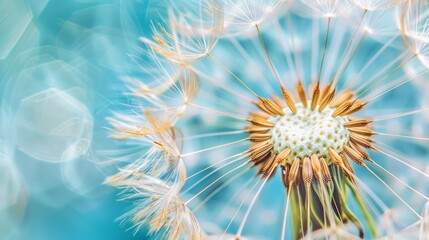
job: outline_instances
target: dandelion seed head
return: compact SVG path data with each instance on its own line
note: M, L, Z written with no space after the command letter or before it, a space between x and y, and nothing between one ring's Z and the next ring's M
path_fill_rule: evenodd
M353 2L361 8L365 10L370 11L383 10L395 7L400 5L402 4L407 0L352 0Z
M149 226L149 234L155 235L165 239L172 240L185 238L186 239L200 239L200 229L195 217L179 196L181 184L171 184L155 177L144 175L137 180L131 179L126 180L120 183L118 187L123 188L124 192L123 199L135 199L135 206L132 210L125 214L120 218L124 222L131 222L133 228L137 231L144 226Z
M314 18L332 18L347 14L354 6L349 1L327 0L316 0L318 1L310 0L302 0L300 1L295 1L299 4L297 4L298 11L300 11L302 15L308 16Z
M332 117L334 109L329 107L320 112L317 110L313 111L305 107L301 103L296 105L297 111L294 115L289 108L284 109L285 115L272 117L270 120L275 124L271 132L275 153L279 153L288 148L292 150L289 156L289 163L291 163L295 157L302 158L315 154L319 156L324 156L329 164L330 160L328 149L331 148L339 152L343 152L343 147L349 140L349 131L344 127L344 123L348 122L347 117L342 116Z
M410 51L416 55L422 64L428 68L429 66L429 6L427 1L423 0L411 0L406 3L404 7L401 15L400 26L403 37Z
M149 46L156 52L177 64L185 66L196 62L204 58L213 48L216 44L218 35L222 32L224 24L223 14L221 11L221 2L216 0L212 1L192 0L194 1L171 2L171 6L168 11L168 19L152 23L151 29L154 35L150 38L142 37L139 39L145 44Z
M262 23L263 22L277 11L284 4L284 0L224 0L224 14L225 18L224 22L225 26L225 33L230 36L245 32L251 28Z

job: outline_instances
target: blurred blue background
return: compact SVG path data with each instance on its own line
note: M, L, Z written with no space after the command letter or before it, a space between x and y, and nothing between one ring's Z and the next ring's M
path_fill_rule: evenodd
M115 171L115 167L107 162L106 154L110 144L116 144L107 137L105 117L110 115L115 101L119 101L123 83L120 79L124 73L130 72L128 53L138 37L127 37L126 26L121 18L121 12L127 3L118 1L76 0L0 0L0 183L0 239L133 239L134 232L121 225L115 219L131 208L130 203L117 201L118 190L103 184L105 177ZM146 3L141 3L144 12Z

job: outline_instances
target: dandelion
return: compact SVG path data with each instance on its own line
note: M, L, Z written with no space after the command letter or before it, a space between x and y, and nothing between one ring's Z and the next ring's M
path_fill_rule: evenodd
M255 0L251 1L243 0L236 1L230 0L226 0L224 3L224 12L225 18L224 22L225 32L231 35L239 34L251 29L265 21L272 15L276 13L282 5L285 0Z
M223 27L223 19L220 1L212 1L197 0L191 1L172 2L173 6L169 9L168 16L168 20L154 22L151 27L153 34L153 39L141 38L141 41L149 45L153 50L166 57L178 64L190 64L200 60L208 54L217 42L217 36L221 31Z
M197 57L164 53L158 44L146 41L150 59L157 64L151 70L157 74L148 79L133 78L130 90L134 96L142 100L137 106L143 114L133 112L130 116L118 112L111 120L114 137L121 140L127 139L146 147L142 158L132 154L124 157L130 162L107 182L136 193L136 208L127 215L138 229L147 224L150 233L164 239L334 239L338 238L351 239L390 237L404 230L411 220L426 228L426 211L422 215L418 209L429 200L428 190L400 172L412 173L427 184L429 176L419 168L419 159L413 160L409 149L400 145L429 141L425 136L403 133L409 130L408 119L424 114L428 109L417 109L413 100L407 105L406 99L415 97L417 91L411 83L427 72L425 61L424 20L428 13L424 1L258 1L252 0L226 1L215 6L223 24L222 31L217 27L217 44ZM395 204L410 216L397 225L389 217ZM389 26L389 39L380 38L382 26ZM182 38L173 34L169 42L181 44ZM189 16L186 12L175 12L177 19ZM187 229L179 234L175 226L181 224ZM210 1L204 1L199 7L214 6ZM382 20L386 14L394 19L389 23ZM208 27L205 20L200 20L200 26ZM263 74L253 80L255 71ZM166 196L162 197L149 198L150 194ZM144 193L155 186L156 192ZM311 31L300 31L304 26ZM403 14L394 14L399 8ZM398 29L394 22L402 23Z
M406 1L404 0L384 0L378 1L380 0L375 1L371 0L354 0L355 3L360 7L365 10L370 11L383 10L395 7L400 5L404 3Z
M307 16L313 17L328 18L337 17L345 13L344 11L349 11L349 10L353 5L348 1L327 0L317 1L306 0L302 0L299 4L301 4L307 8L305 11Z
M158 237L162 239L200 239L200 233L199 226L194 216L184 204L182 200L177 196L180 189L180 185L175 185L171 186L159 179L147 175L136 181L123 182L121 185L132 189L133 193L125 195L123 199L137 199L135 208L121 218L134 222L133 225L138 231L142 226L149 225L148 234L154 233L159 234Z
M405 41L409 48L426 67L428 66L429 42L428 10L428 5L427 1L416 0L414 1L410 1L406 3L401 17L401 30L403 34Z
M426 239L429 234L429 220L428 203L426 203L423 209L422 214L422 219L410 225L398 232L393 232L389 237L393 238L402 239Z

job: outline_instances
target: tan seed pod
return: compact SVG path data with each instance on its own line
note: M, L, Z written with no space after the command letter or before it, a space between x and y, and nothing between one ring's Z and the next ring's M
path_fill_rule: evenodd
M271 154L270 158L264 163L263 164L261 169L260 172L263 176L263 177L267 177L272 173L273 167L274 169L277 165L277 164L275 160L276 156L277 155Z
M322 173L321 164L319 159L316 154L312 154L310 160L311 158L311 163L314 174L320 181L322 177Z
M354 143L353 141L349 141L350 146L362 155L364 158L365 159L371 162L373 161L370 157L369 155L364 148L363 148L359 145Z
M303 161L302 172L302 178L305 184L307 185L311 184L313 176L313 173L310 159L309 157L305 157Z
M254 133L265 133L267 132L272 129L268 127L257 126L255 125L250 125L246 130L245 132Z
M355 162L359 165L362 165L364 161L364 157L359 153L356 151L351 147L347 145L345 145L344 148L344 150L349 157Z
M343 164L344 164L344 170L343 168L344 173L349 179L352 183L355 183L354 171L351 165L346 156L345 156L343 152L340 156L341 156Z
M325 86L321 92L321 99L325 98L330 91L333 83L333 79L327 84L329 85Z
M298 82L296 88L297 93L299 98L301 102L304 106L306 109L308 106L308 104L306 95L304 87L301 80L298 80Z
M328 149L328 150L332 159L334 163L338 166L348 175L353 175L350 171L346 166L344 162L344 160L336 151L331 148Z
M328 165L327 166L326 160L322 157L323 158L319 158L321 165L321 170L324 182L328 184L331 182L331 176Z
M291 166L289 174L288 179L289 184L296 183L298 179L299 166L300 160L299 158L295 158L291 165Z
M321 101L319 111L323 111L324 108L329 105L332 100L334 97L336 90L336 88L333 88L331 91L326 94L327 95L323 97Z
M278 163L282 165L286 165L287 161L291 151L289 148L286 148L278 154L276 159Z
M344 115L349 115L355 113L359 111L366 105L367 105L368 102L360 102L356 101L345 113L344 111Z
M372 122L374 121L367 119L353 119L343 125L348 128L353 127L363 127L367 125Z
M282 86L281 85L281 89L283 97L290 110L291 110L293 114L296 114L297 111L296 108L294 101L290 93Z
M253 166L260 166L265 162L271 157L271 151L268 151L264 153L257 157L252 157L251 161L253 164Z
M246 120L248 121L255 125L265 127L270 127L270 128L274 127L274 124L266 119L265 118L257 117L253 117Z
M251 156L251 160L254 162L259 162L257 161L266 157L269 152L270 154L271 148L265 148L263 149L258 152L253 154L252 152Z
M258 102L254 102L255 105L266 114L269 116L272 116L271 112L269 111L263 103L264 102L260 101Z
M265 141L271 139L272 135L269 133L254 133L250 135L248 139L250 140L248 141L255 142L260 142Z
M339 166L343 165L342 164L342 160L340 156L336 151L331 148L329 148L328 151L334 163L338 165Z
M368 127L352 127L348 128L349 131L360 135L366 136L370 136L375 135L375 132L373 131Z
M362 146L366 148L375 149L377 149L373 146L372 142L375 142L375 140L371 138L365 137L352 133L350 133L350 140L357 144Z
M259 157L265 154L273 148L273 145L269 143L263 142L259 142L263 144L262 145L258 145L258 147L252 148L248 151L251 153L251 157L254 158L255 158Z
M288 178L290 169L290 165L288 164L287 164L283 166L282 164L281 168L281 172L282 178L283 183L286 188L289 188L289 180Z
M355 100L349 100L342 103L342 104L338 106L334 112L333 111L332 117L336 117L341 115L345 112L348 111L353 104Z
M266 110L265 111L269 114L273 116L280 115L284 115L284 113L281 107L275 103L275 102L270 99L259 97L260 100L262 104Z
M313 91L312 96L311 106L311 110L314 110L318 104L319 103L320 89L320 85L318 81Z

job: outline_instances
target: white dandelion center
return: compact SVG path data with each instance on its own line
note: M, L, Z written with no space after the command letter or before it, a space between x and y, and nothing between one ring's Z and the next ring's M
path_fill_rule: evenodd
M297 113L293 114L289 108L283 108L285 115L272 117L269 120L275 124L274 128L271 130L272 138L272 143L274 146L274 152L277 154L288 148L292 150L289 156L289 163L291 163L295 157L302 159L305 157L310 157L313 153L320 157L324 157L330 163L330 155L327 149L331 148L339 152L343 152L343 147L349 140L349 131L344 127L344 123L348 122L347 117L342 116L332 117L333 108L327 107L321 112L316 108L313 112L310 108L304 107L302 103L296 104Z

